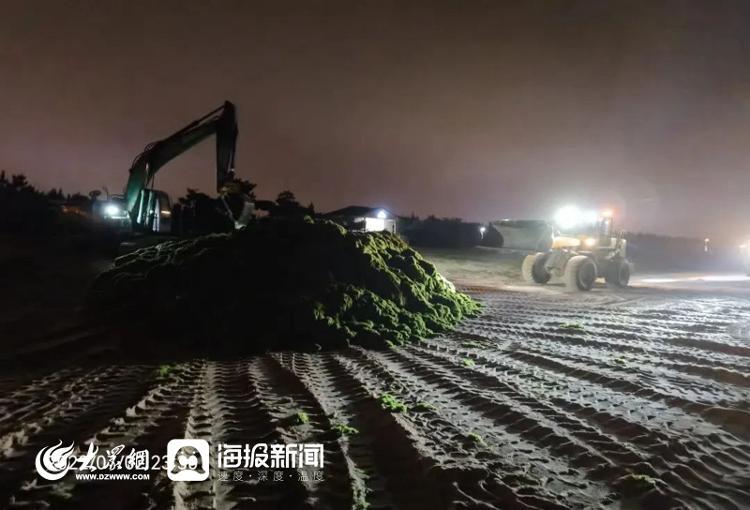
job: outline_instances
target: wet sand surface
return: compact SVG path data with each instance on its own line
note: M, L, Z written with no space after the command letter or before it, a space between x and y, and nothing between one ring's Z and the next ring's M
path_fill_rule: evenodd
M131 362L112 360L108 347L119 335L114 328L93 329L80 322L30 337L3 357L0 387L0 507L100 508L104 497L108 508L350 508L367 501L369 508L750 508L750 300L742 290L660 288L659 284L617 291L599 287L590 293L567 293L557 286L527 287L501 275L496 281L476 276L489 269L467 268L464 279L458 263L447 275L486 305L482 316L463 322L455 332L411 346L380 352L359 349L315 354L283 352L228 360L190 359ZM40 448L62 441L164 450L169 438L204 438L214 443L309 442L325 444L324 481L282 483L242 481L171 482L163 471L146 482L44 481L36 476L33 460ZM407 412L394 413L382 408L378 398L386 392L408 406ZM360 432L341 438L333 430L335 423L347 423ZM294 419L300 410L308 414L308 424ZM159 370L166 362L171 367L165 375Z

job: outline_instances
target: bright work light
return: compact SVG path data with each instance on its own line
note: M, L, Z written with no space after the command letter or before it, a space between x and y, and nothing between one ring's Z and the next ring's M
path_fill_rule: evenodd
M118 205L114 204L109 204L105 206L104 211L105 215L108 216L112 217L119 216L122 212L120 207Z
M590 225L594 224L599 220L600 214L595 210L582 210L575 206L571 205L563 207L557 211L554 217L554 220L558 227L563 231L573 229L582 225ZM606 217L606 212L601 214Z
M582 222L583 218L582 212L575 206L565 206L557 211L554 217L555 222L562 230L573 228Z

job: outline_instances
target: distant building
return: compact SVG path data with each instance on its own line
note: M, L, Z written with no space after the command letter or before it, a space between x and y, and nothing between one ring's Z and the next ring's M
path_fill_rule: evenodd
M324 214L323 217L336 222L348 229L354 231L372 232L381 231L386 231L396 234L396 229L397 217L387 210L383 208L375 208L363 206L350 206Z

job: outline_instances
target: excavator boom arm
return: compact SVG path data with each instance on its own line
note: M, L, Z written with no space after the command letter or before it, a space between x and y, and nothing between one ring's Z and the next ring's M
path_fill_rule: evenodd
M224 185L234 177L234 162L237 134L238 134L235 105L227 101L224 105L181 129L167 138L150 144L135 159L130 169L130 173L125 192L126 207L132 216L143 190L149 186L158 171L170 161L212 135L216 135L217 192L221 190Z

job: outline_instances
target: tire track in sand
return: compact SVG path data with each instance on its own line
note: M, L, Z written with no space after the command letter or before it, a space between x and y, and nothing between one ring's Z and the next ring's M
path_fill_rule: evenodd
M544 509L585 508L568 499L564 504L556 500L567 500L565 496L555 496L535 480L531 473L526 473L516 465L514 460L508 460L481 439L475 441L469 433L477 423L465 424L463 428L454 423L459 419L458 414L437 406L420 408L418 404L424 392L413 392L390 372L371 358L372 354L359 349L334 357L349 376L359 383L372 399L388 392L414 409L421 409L416 413L388 413L397 426L393 433L404 438L414 451L417 463L428 476L421 482L422 490L432 492L440 497L440 503L433 508L460 506L487 508L501 507L529 509L536 508ZM434 480L435 488L424 488L425 480ZM521 457L528 453L519 447L512 450ZM380 405L378 401L369 400L379 409ZM564 488L569 490L573 487L569 485Z
M689 400L683 397L668 394L632 380L627 380L594 370L589 365L557 359L553 353L538 354L522 348L518 348L506 354L510 357L533 364L622 392L629 393L677 408L685 412L697 415L710 422L722 427L741 438L750 438L750 413L739 409L723 408Z
M284 441L282 426L276 419L274 407L268 404L274 397L268 387L264 365L268 361L257 357L248 360L208 362L202 383L201 391L196 392L190 404L190 410L182 437L208 440L211 445L210 465L211 477L203 482L175 482L173 486L174 504L176 508L204 509L219 508L240 508L269 509L302 507L308 496L306 488L294 478L285 480L282 487L276 482L258 480L255 470L237 469L243 475L241 480L222 480L218 466L217 449L219 444L239 445L259 443L279 443ZM292 470L286 470L285 475L293 474Z
M262 384L273 391L263 393L263 399L269 398L269 406L277 422L277 426L283 443L303 443L322 444L324 449L324 470L309 467L304 469L290 470L293 477L307 476L300 483L306 491L305 504L315 508L351 508L356 498L355 489L361 486L355 473L349 469L350 465L341 445L333 432L331 424L316 397L283 359L294 358L295 354L271 354L260 359L259 368L265 377ZM314 480L315 470L323 471L323 480Z
M55 484L46 484L35 474L34 459L37 453L42 447L57 444L59 440L81 444L89 435L109 421L111 417L135 402L149 386L151 380L145 367L112 365L97 372L95 376L86 379L79 384L74 384L68 399L62 400L37 421L23 423L18 430L10 433L16 437L14 446L5 451L0 466L0 502L8 501L12 494L18 491L24 480L28 481L25 485L32 487Z
M716 450L700 452L702 456L696 456L697 447L689 451L681 441L607 413L582 406L550 394L550 384L528 373L519 376L512 368L484 359L479 355L472 357L477 363L471 367L462 366L459 356L448 354L455 349L449 344L440 346L437 341L430 341L431 350L415 347L409 349L439 365L428 370L437 370L442 367L452 371L461 381L474 382L480 387L490 388L536 410L545 415L554 423L568 430L578 439L586 442L624 469L619 471L611 469L604 472L610 482L614 482L616 477L627 473L642 474L664 481L660 491L672 500L687 504L701 499L705 491L713 491L715 501L732 501L728 508L740 507L750 503L750 495L744 488L750 484L750 478L738 476L737 464L726 465L713 461Z
M459 423L481 425L483 440L500 447L515 442L514 449L529 452L526 456L500 450L504 459L512 455L514 466L523 465L526 471L536 473L539 478L564 480L567 486L586 487L587 498L596 493L604 503L610 500L610 491L602 481L610 481L625 474L624 470L617 468L615 458L638 459L637 453L622 447L591 430L581 430L580 422L557 415L550 418L534 399L523 399L512 392L501 392L497 380L487 385L487 379L479 381L467 367L450 363L442 364L438 358L432 358L411 348L403 348L392 352L370 354L395 376L409 374L415 388L433 388L429 393L438 397L435 406L448 408L459 417ZM556 461L540 466L536 459L545 457L543 450L548 450ZM566 428L574 430L572 437L566 432ZM597 440L600 444L592 445L586 444ZM608 449L601 449L601 443L608 445ZM440 397L448 401L440 403ZM519 437L525 443L518 443ZM574 504L574 499L566 504Z
M66 368L33 380L0 398L0 452L11 446L3 437L17 427L21 423L40 418L46 414L51 413L63 403L66 398L74 395L96 374L101 373L101 368L97 368L86 370L82 368Z
M194 394L204 366L201 361L172 365L168 374L161 378L156 376L157 366L144 367L147 374L151 374L149 388L139 399L128 406L123 413L111 413L109 421L78 441L79 447L86 443L95 442L101 453L119 444L125 445L124 453L134 449L148 449L150 454L163 456L168 440L181 437L190 401ZM70 474L61 481L50 483L35 483L33 475L16 493L14 499L17 506L36 505L42 502L54 502L55 507L63 509L99 508L103 500L109 501L112 508L161 508L173 505L172 484L162 467L159 471L150 471L151 479L147 481L78 481Z

